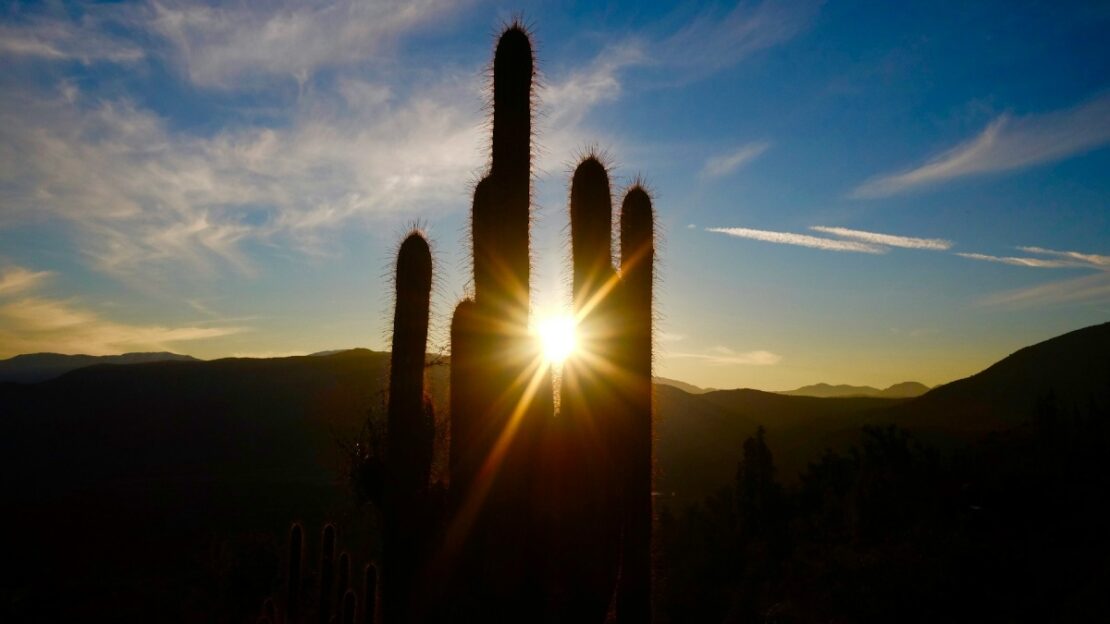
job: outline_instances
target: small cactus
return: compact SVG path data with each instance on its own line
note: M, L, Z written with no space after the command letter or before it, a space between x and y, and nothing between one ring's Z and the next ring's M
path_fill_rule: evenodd
M341 614L341 620L342 624L355 624L355 616L357 605L357 601L355 593L351 589L344 592L341 603L342 607Z
M378 585L377 567L372 563L367 563L364 569L364 578L362 608L362 618L361 620L363 624L374 624L376 620L376 616Z
M324 528L322 533L319 575L319 594L318 613L320 624L329 624L331 613L331 596L335 579L335 565L336 529L334 525L329 523Z
M339 556L337 562L335 590L335 604L337 610L341 610L343 604L344 596L350 587L350 573L351 569L350 560L350 555L344 551Z
M301 594L303 571L304 540L303 529L300 524L294 523L290 530L290 545L288 559L286 598L286 614L289 622L299 622L301 615Z

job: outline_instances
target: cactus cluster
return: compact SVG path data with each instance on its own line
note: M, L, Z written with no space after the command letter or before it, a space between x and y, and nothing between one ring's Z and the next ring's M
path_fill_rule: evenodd
M371 624L377 621L377 568L372 562L365 565L360 599L351 575L351 557L345 550L336 557L338 541L336 526L329 523L322 529L318 567L314 574L305 574L306 546L303 527L295 522L290 529L289 546L284 577L284 595L277 600L268 597L264 602L257 624L305 624L315 621L321 624L331 624L335 622Z
M582 352L564 363L557 411L550 367L543 361L529 327L531 120L535 71L530 37L520 25L511 25L499 36L493 64L492 158L488 174L475 186L472 210L473 298L458 303L451 322L449 484L447 490L429 484L435 423L423 384L432 266L428 244L419 232L408 235L398 253L389 396L387 460L383 509L382 613L384 622L517 620L600 623L615 613L617 622L647 622L651 619L652 431L651 367L654 231L651 198L638 183L626 192L620 211L620 265L612 267L612 199L607 171L597 157L585 157L574 172L570 192L573 303Z

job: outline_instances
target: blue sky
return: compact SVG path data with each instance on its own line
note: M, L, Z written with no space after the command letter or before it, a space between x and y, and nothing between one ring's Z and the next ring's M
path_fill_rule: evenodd
M793 3L686 4L522 2L511 6L429 0L391 3L234 3L6 4L0 21L0 357L35 351L102 353L164 349L204 357L285 355L352 346L387 348L391 255L407 228L418 222L433 239L437 263L433 349L446 349L447 314L467 291L465 239L470 190L486 165L486 72L497 28L518 13L532 26L539 64L534 305L542 313L566 303L566 186L575 158L594 146L606 153L617 190L641 174L654 193L660 228L657 373L709 386L783 389L819 381L883 386L910 378L934 385L974 373L1019 347L1110 318L1110 8L1104 3Z

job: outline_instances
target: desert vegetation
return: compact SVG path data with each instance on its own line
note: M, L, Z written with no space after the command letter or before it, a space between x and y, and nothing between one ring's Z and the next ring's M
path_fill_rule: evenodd
M639 184L627 191L620 210L620 267L612 267L612 201L608 174L597 156L586 156L575 170L570 188L573 307L581 344L565 363L556 401L552 368L539 351L531 328L529 302L531 150L534 65L530 36L515 23L500 34L493 63L492 157L489 172L474 189L471 225L474 294L456 306L451 326L449 472L444 483L430 483L434 428L433 408L423 386L432 264L427 242L416 232L403 241L398 255L383 498L382 614L385 622L434 620L477 621L527 615L532 619L573 622L604 621L611 608L621 623L650 620L652 485L651 333L654 229L650 197Z

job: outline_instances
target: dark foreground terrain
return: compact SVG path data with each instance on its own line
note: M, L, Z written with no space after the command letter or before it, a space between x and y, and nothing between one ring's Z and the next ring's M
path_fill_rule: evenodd
M942 386L916 398L815 398L737 389L690 394L670 385L656 385L657 614L661 621L861 622L866 621L1081 621L1110 614L1104 590L1110 577L1107 420L1110 406L1110 324L1090 327L1023 349L973 377ZM0 383L0 447L10 542L0 582L0 621L61 621L79 615L103 615L114 621L251 622L263 598L278 591L288 523L300 520L313 537L328 520L339 526L340 540L357 564L377 557L375 514L352 489L350 450L380 419L387 354L355 349L328 355L261 360L176 361L86 366L41 383ZM428 367L434 398L442 404L446 367ZM448 432L436 440L441 462Z

